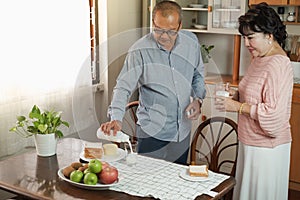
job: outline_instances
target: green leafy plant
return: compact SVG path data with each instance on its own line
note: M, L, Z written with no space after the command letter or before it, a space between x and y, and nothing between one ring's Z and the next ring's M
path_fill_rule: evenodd
M63 133L58 128L62 125L69 127L69 123L61 119L61 113L63 112L49 111L46 110L42 113L38 106L34 105L32 109L29 113L29 119L24 116L17 116L17 120L15 126L14 126L8 131L14 132L25 138L29 137L35 134L48 134L55 133L57 137L61 138L62 136L63 138Z
M201 52L203 63L208 63L208 59L211 58L210 53L210 52L214 47L214 45L210 45L208 46L203 44L201 47Z

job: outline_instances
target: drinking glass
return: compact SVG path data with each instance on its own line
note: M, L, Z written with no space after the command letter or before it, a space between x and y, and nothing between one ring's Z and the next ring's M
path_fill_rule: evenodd
M226 84L227 84L229 83L224 84L223 82L219 82L215 84L215 96L218 97L218 96L229 97L229 93L230 92L226 91Z
M138 142L134 143L131 144L132 148L131 149L129 143L125 143L126 157L126 164L130 166L132 166L136 164L137 160L137 155L138 157L137 150L137 143Z

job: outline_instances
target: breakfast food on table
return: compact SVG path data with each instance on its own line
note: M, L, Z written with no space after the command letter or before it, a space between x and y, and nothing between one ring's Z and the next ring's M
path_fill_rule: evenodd
M116 168L112 166L108 166L104 168L103 168L99 174L98 175L99 179L102 184L111 184L115 182L118 178L118 172L117 168Z
M70 166L65 167L62 172L64 176L69 178L71 173L76 170L70 165Z
M95 143L89 142L85 142L84 147L84 157L89 159L93 159L97 158L98 159L102 158L103 152L102 143Z
M73 168L77 170L78 169L83 166L83 164L79 162L73 162L71 165Z
M105 144L103 145L104 155L110 156L117 155L118 146L116 144L110 143L109 144Z
M78 168L78 170L82 171L83 172L88 168L88 164L83 164L83 166Z
M112 184L118 180L118 169L110 165L106 162L103 162L97 159L91 159L88 164L83 164L79 162L75 162L66 167L62 170L63 175L70 180L77 183L82 183L88 185L96 185L97 183L106 184ZM78 166L78 169L73 168Z
M207 165L190 165L188 171L189 171L189 175L191 176L198 177L208 177L208 169Z
M64 176L70 178L71 173L74 171L78 170L83 171L87 168L87 164L83 164L79 162L74 162L72 163L68 166L64 168L62 172Z

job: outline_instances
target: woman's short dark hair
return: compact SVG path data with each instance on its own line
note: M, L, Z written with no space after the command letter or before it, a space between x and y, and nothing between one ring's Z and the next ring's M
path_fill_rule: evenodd
M180 5L173 1L169 1L164 0L166 1L162 1L156 4L152 12L152 19L154 19L157 12L157 11L161 11L163 16L166 17L173 14L175 12L177 12L179 15L179 21L178 23L180 24L182 20L182 10Z
M267 3L263 2L248 10L246 14L239 17L239 32L243 35L248 35L254 32L260 32L266 34L271 34L274 36L274 40L278 42L283 48L284 46L284 42L287 37L286 27L280 19L279 15L276 12L273 8L269 7Z

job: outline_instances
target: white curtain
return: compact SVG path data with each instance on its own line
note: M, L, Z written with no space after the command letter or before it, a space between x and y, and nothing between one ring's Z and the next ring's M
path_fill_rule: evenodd
M33 138L24 139L14 133L9 132L10 127L14 125L17 115L27 115L34 104L43 109L55 109L63 112L62 118L72 124L70 129L63 128L64 135L68 135L77 131L74 125L72 109L72 100L74 96L75 87L86 87L91 88L90 66L90 21L89 4L88 0L0 0L0 24L1 28L0 37L0 157L12 154L29 145L33 145ZM83 82L80 77L85 77ZM79 73L85 73L85 75Z

